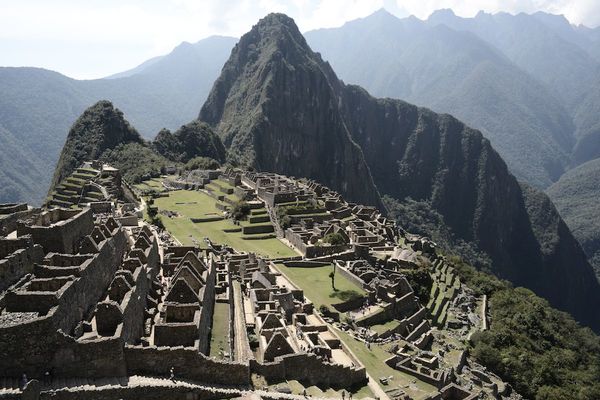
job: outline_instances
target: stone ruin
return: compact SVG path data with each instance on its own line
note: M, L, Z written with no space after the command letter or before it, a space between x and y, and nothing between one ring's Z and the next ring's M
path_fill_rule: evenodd
M340 339L338 329L366 344L389 344L388 366L437 388L427 399L519 398L499 378L471 360L459 344L476 330L486 328L487 300L478 298L460 282L449 261L436 255L435 244L423 237L407 234L373 208L345 202L338 194L315 182L288 178L275 174L226 170L196 183L203 186L218 177L234 188L218 187L267 209L261 220L268 217L279 235L305 256L272 261L206 240L206 249L163 242L157 230L139 220L139 204L121 195L128 190L116 170L101 166L122 189L108 192L104 202L87 202L85 208L60 208L56 203L43 210L16 204L0 206L0 226L5 227L0 242L0 359L1 395L18 395L16 384L24 373L31 381L22 393L35 398L69 399L74 397L139 398L151 393L157 399L200 394L201 398L225 398L241 396L251 384L253 375L272 383L295 379L305 384L341 388L364 385L367 381L366 369ZM337 271L367 294L337 303L327 314L315 309L302 290L280 272L275 263L293 266L334 264ZM429 264L433 283L429 304L420 303L405 272L422 267L423 263ZM411 398L398 386L387 392L389 398ZM344 242L334 245L322 241L333 233ZM196 175L186 177L185 189L201 189L189 183ZM289 217L289 226L282 230L280 215ZM446 356L459 353L458 365ZM169 380L172 374L174 380L185 380L186 387ZM380 381L389 384L389 377L372 377ZM82 168L99 167L93 163Z

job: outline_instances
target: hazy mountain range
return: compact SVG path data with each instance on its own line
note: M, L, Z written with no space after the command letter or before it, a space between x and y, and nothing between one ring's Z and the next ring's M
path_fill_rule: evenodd
M0 163L0 202L27 201L40 204L45 196L52 177L52 172L69 129L79 115L89 106L101 99L110 99L124 112L145 138L152 138L163 128L175 129L194 118L237 39L225 37L211 37L194 44L183 43L166 56L154 58L138 67L106 79L88 80L74 80L58 73L36 68L0 68Z

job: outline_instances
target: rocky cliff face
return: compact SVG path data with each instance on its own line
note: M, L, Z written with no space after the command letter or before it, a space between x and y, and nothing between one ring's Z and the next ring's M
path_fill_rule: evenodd
M380 192L401 200L408 198L427 201L441 214L453 233L462 239L474 243L492 259L494 273L519 285L528 287L549 300L555 307L569 311L580 321L598 328L598 317L591 313L592 305L600 304L600 289L585 255L547 196L538 190L527 186L522 187L508 171L505 163L479 131L473 130L449 115L436 113L397 100L373 98L360 87L346 85L342 102L348 127L362 150Z
M545 195L532 189L523 191L501 158L482 135L449 115L440 115L398 100L373 98L360 87L344 85L319 55L311 51L292 20L282 14L271 14L260 21L236 46L200 113L200 119L214 126L228 149L228 157L232 162L251 165L259 169L313 178L336 189L353 200L380 205L379 193L389 195L401 201L409 197L427 201L442 215L447 225L458 237L474 243L491 256L493 270L500 276L532 289L549 300L554 306L569 311L580 321L600 329L600 318L593 312L600 303L600 289L581 250ZM552 223L535 212L542 207ZM544 234L549 229L554 233Z
M228 149L228 159L233 163L252 166L260 170L273 171L294 176L303 176L315 179L345 194L354 201L375 205L381 204L378 194L360 148L354 143L339 109L339 92L342 86L329 66L323 62L318 54L312 52L292 20L283 14L271 14L253 27L251 31L242 37L232 52L200 113L200 119L214 126Z

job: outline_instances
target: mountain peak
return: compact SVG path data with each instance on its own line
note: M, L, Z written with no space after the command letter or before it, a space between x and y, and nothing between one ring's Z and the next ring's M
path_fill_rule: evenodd
M50 191L61 181L85 161L98 158L105 150L114 148L121 144L136 142L142 144L143 140L140 135L125 119L122 112L113 106L112 102L102 99L85 110L72 126L69 132L55 171Z
M442 22L456 17L456 15L453 10L449 8L444 8L446 9L438 9L431 13L428 19L429 21L433 21Z
M349 195L353 200L379 206L381 202L360 149L352 140L340 114L339 108L341 84L327 63L311 50L292 19L282 14L269 14L242 37L232 52L199 115L199 119L213 126L228 149L228 160L233 164L251 166L255 169L311 178Z

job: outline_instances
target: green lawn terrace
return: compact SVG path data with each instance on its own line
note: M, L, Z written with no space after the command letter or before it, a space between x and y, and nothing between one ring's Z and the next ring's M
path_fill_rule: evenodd
M169 217L162 215L161 219L166 229L183 245L198 245L204 243L203 239L208 238L213 242L230 246L239 251L252 252L268 258L277 258L294 257L298 255L295 251L274 237L260 237L254 238L242 232L243 227L234 224L232 220L225 217L225 212L216 206L217 201L206 193L199 191L178 190L165 193L161 196L154 199L154 205L160 211L169 211L177 215ZM192 219L199 221L204 222L193 222Z
M214 307L212 324L212 328L210 334L209 356L219 359L229 359L231 351L229 341L230 334L229 329L230 306L227 302L223 302L216 300Z
M163 180L168 178L166 176L162 176L160 177L154 178L140 182L132 186L139 191L141 195L148 193L156 192L158 193L162 192L166 190L163 185Z
M362 304L367 293L359 286L340 273L335 273L333 284L330 275L334 270L333 264L327 263L318 263L291 261L279 262L274 264L275 268L287 279L294 285L304 291L305 296L311 300L316 307L326 306L332 312L336 311L336 305L343 303L354 301L358 304Z

